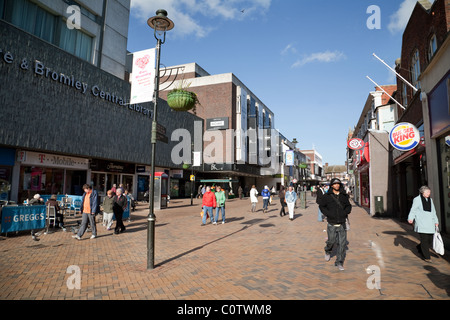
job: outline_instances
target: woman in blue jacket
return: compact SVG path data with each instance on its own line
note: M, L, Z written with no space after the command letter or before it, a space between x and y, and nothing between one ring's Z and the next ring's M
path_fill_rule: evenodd
M267 185L266 185L262 191L261 190L261 194L263 198L263 211L264 213L267 212L268 208L269 201L271 193L270 192Z
M418 250L422 255L425 261L430 262L430 254L429 249L431 245L434 233L439 224L434 204L430 196L431 192L430 188L426 186L423 186L419 189L420 195L413 199L413 203L408 217L408 221L411 225L414 221L414 231L419 233L420 243L417 247Z

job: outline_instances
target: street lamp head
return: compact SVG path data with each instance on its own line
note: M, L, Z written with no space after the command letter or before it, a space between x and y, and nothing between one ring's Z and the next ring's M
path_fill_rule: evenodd
M174 27L174 23L166 16L168 15L167 11L163 9L158 9L160 10L156 11L156 16L149 18L147 22L150 27L156 31L161 31L165 32L173 29Z

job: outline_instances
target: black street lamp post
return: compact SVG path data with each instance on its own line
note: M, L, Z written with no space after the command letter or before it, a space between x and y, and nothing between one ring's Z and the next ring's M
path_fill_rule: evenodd
M167 11L161 9L156 12L156 16L148 19L147 23L154 31L154 36L157 40L156 55L155 85L154 92L154 106L152 126L151 143L152 144L151 167L149 206L147 241L147 269L154 269L155 225L156 217L154 213L154 195L155 173L155 156L157 137L157 109L159 94L160 57L161 45L164 44L166 32L174 28L174 24L167 16Z

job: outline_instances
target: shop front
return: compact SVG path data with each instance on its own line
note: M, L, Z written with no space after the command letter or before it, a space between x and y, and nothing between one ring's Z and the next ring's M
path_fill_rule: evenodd
M114 186L119 187L121 184L125 190L134 195L135 168L134 164L103 160L98 159L94 159L90 162L91 176L91 183L101 197L106 196L106 192Z
M15 161L15 149L6 148L0 147L0 201L7 201L11 200L10 195L12 180L12 172Z
M86 183L87 173L89 166L89 160L82 158L21 150L17 151L17 162L20 166L20 171L18 191L18 202L21 203L26 199L30 199L36 194L46 195L53 194L62 194L83 195L82 185Z

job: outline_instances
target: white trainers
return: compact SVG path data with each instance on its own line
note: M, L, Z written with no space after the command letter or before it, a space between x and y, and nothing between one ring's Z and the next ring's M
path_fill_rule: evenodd
M75 235L71 237L78 240L81 240L81 237L77 236L79 235Z
M95 237L97 236L93 235L89 238L92 239L97 238Z
M325 253L325 261L329 261L331 257L330 254Z

